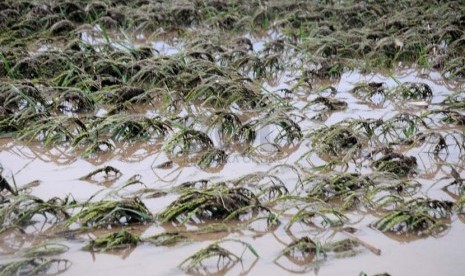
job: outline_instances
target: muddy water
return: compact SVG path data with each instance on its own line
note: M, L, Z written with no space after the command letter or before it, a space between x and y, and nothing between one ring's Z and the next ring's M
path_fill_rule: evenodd
M253 275L281 275L291 273L304 273L323 275L357 275L362 271L368 274L387 272L393 275L461 275L465 273L462 254L465 247L465 224L456 217L452 217L451 227L439 236L412 240L399 237L391 237L369 227L376 218L368 214L355 212L351 214L356 237L382 250L380 257L365 249L355 257L337 258L307 266L298 266L285 258L275 259L283 248L295 238L308 234L304 228L294 228L291 235L281 226L272 231L263 233L250 230L244 230L195 236L196 242L183 244L172 247L158 247L145 244L120 252L110 254L82 252L83 242L92 238L92 233L74 238L57 238L52 241L68 245L70 250L61 256L74 263L66 274L73 275L91 274L96 275L175 275L184 273L176 267L182 260L219 238L235 238L251 243L260 256L259 260L247 253L243 262L220 274L236 275L249 272ZM235 178L251 173L265 171L279 164L297 165L304 168L312 166L299 159L308 149L308 140L304 138L301 143L271 162L261 162L233 152L224 167L214 172L207 172L195 167L175 163L165 168L156 167L169 160L157 144L153 145L139 144L118 148L115 152L96 160L83 159L76 153L64 148L46 148L39 144L29 144L3 139L0 143L0 160L5 168L4 176L13 175L18 186L39 179L41 184L31 189L32 194L44 199L72 195L76 200L84 201L98 192L97 198L102 197L112 188L121 187L131 176L138 175L147 188L166 189L183 182L201 179L210 179L216 181ZM419 114L427 108L434 109L448 95L463 88L463 84L448 82L435 72L425 75L413 70L402 70L391 76L380 74L365 75L356 71L344 73L339 80L331 82L338 92L335 98L348 102L348 109L341 111L329 112L323 121L310 120L318 111L303 107L315 97L293 97L291 103L295 108L291 113L305 117L299 123L306 134L317 126L334 124L348 118L363 118L388 119L400 112L407 111ZM451 179L440 180L449 176L451 164L464 177L465 166L464 155L456 148L451 148L448 154L433 158L422 150L406 148L404 153L416 156L419 161L419 173L415 178L422 183L422 193L433 198L452 200L441 188ZM396 82L420 82L428 84L435 95L429 103L387 100L375 105L354 97L350 90L359 82L384 82L390 87L395 87ZM11 234L0 241L0 254L2 261L14 259L16 250L45 241L51 241L46 235ZM85 174L105 165L110 165L121 170L123 175L115 181L99 181L91 182L79 180ZM144 200L151 211L156 214L175 199L176 195L170 195ZM131 229L145 237L165 231L163 226L151 225ZM318 235L319 241L335 237L346 237L343 233L335 231ZM296 181L296 174L284 171L282 178L291 183ZM282 82L265 88L270 91L287 87ZM463 133L465 129L457 126L451 128ZM121 195L129 195L130 191L124 190ZM370 172L370 168L363 168L362 172ZM283 226L287 218L282 218ZM352 171L350 166L344 170Z

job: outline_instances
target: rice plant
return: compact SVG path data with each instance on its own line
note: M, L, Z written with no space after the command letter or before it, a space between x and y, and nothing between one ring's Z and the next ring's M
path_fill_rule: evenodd
M338 125L334 125L332 126L323 128L313 131L310 138L312 146L317 153L321 156L328 156L331 158L339 158L343 161L356 156L360 151L365 143L365 139L350 126Z
M275 261L281 257L285 256L292 259L299 264L308 264L312 262L322 260L326 258L326 253L321 243L316 242L308 237L304 237L300 239L292 242L286 248L282 250L280 254L275 260Z
M162 211L158 216L164 224L170 221L183 224L188 222L201 223L205 221L216 220L226 221L232 219L239 219L241 215L256 211L263 208L254 194L249 190L245 188L229 188L225 186L220 185L202 190L189 190L185 192L177 199Z
M47 201L41 199L30 195L19 195L11 200L11 202L4 204L0 210L0 220L2 223L2 227L0 228L0 232L4 232L13 229L25 229L29 226L33 226L41 222L44 226L47 222L52 225L63 222L69 218L70 216L67 209L73 206L74 202L65 197L65 199L53 198ZM43 217L43 220L38 220L39 217Z
M95 252L105 252L118 249L122 249L135 246L140 242L140 238L130 233L125 230L121 230L121 231L104 235L90 241L83 249L88 250Z
M259 258L258 254L255 250L250 244L237 240L226 240L222 241L216 242L200 250L194 254L183 261L179 266L182 269L187 272L195 272L199 273L204 272L209 273L207 263L212 260L216 259L217 265L215 269L217 273L226 272L233 266L237 263L241 261L246 250L250 251L256 258ZM244 247L243 251L241 255L235 253L221 246L221 244L227 242L232 242L240 244Z
M77 222L84 228L104 227L114 225L144 224L153 220L153 218L150 212L142 201L136 197L131 199L125 199L118 201L106 200L95 202L89 202L83 206L81 210L67 220L66 224L69 226Z
M394 90L395 96L401 97L401 98L409 100L431 100L433 93L430 87L427 85L423 83L419 83L405 82L400 85Z
M191 129L184 129L174 135L170 140L166 142L165 146L165 150L171 155L176 157L187 156L197 154L212 149L214 145L211 139L203 132Z
M372 224L377 229L383 232L392 232L396 234L405 234L409 233L418 235L420 236L432 234L437 234L445 230L449 225L443 220L449 217L452 209L452 203L443 201L424 199L420 198L407 202L400 208L389 213Z
M74 137L86 132L87 128L85 124L78 118L64 116L62 117L50 118L45 118L38 121L37 124L32 124L25 128L20 131L17 138L29 141L42 141L46 145L58 145L66 143L73 141Z
M377 170L383 172L387 172L395 174L399 176L407 176L415 173L416 171L417 161L415 157L411 156L405 156L401 154L392 152L385 155L378 159L373 162L373 167Z
M12 262L0 265L0 275L27 275L50 274L57 275L63 273L71 267L71 261L64 259L57 259L35 258L30 258L19 261Z
M177 232L164 232L147 238L144 238L144 241L151 243L157 246L173 246L178 244L179 243L189 241L189 238L182 234Z

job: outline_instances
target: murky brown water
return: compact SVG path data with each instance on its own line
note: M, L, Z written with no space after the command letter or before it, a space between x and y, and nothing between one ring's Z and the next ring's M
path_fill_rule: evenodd
M239 238L253 245L260 256L258 260L246 254L243 262L236 265L230 270L221 272L236 275L249 272L253 275L281 275L293 272L298 273L325 275L358 275L362 270L368 274L387 272L393 275L464 275L463 254L465 247L465 224L453 215L450 229L438 236L413 240L391 237L369 227L376 218L364 212L355 212L350 214L356 237L382 250L379 256L366 249L354 257L339 258L306 266L298 266L283 258L273 261L282 249L295 238L309 234L305 228L293 227L292 235L284 229L286 218L282 218L283 225L270 232L261 232L245 230L194 236L197 242L183 244L171 247L158 247L147 244L112 254L82 252L83 241L92 238L90 234L71 239L57 239L53 241L67 245L71 249L62 256L74 263L66 274L73 275L93 274L97 275L175 275L184 273L176 266L183 260L201 248L220 238ZM131 177L137 174L148 188L163 189L188 181L206 179L217 181L236 178L250 173L266 171L276 165L283 164L295 165L303 169L304 175L312 173L312 166L300 158L308 149L308 138L281 153L281 157L269 162L261 162L233 152L224 167L211 173L192 166L184 166L176 162L163 168L156 167L169 160L158 144L137 144L119 148L114 152L95 160L83 159L76 153L66 149L44 147L40 144L26 144L3 138L0 142L0 162L6 169L3 174L7 177L13 175L19 185L40 179L40 185L32 189L32 194L44 199L71 195L77 200L84 201L97 192L102 191L96 198L103 197L109 189L118 187ZM348 102L348 109L326 113L323 122L309 119L320 113L318 109L305 107L316 95L298 94L292 98L291 105L295 108L289 113L301 116L300 126L305 134L318 126L334 124L348 118L361 118L388 119L403 111L419 114L427 108L434 109L447 95L464 88L463 84L447 82L437 73L421 74L414 70L401 70L393 75L400 82L420 82L428 84L435 95L430 103L386 100L376 104L358 99L350 92L354 85L361 82L384 82L390 87L397 85L393 78L380 74L364 75L356 71L343 74L340 80L331 83L339 92L334 98ZM406 147L404 153L418 157L419 172L415 179L422 183L422 193L435 199L452 200L441 188L451 181L441 178L448 177L452 165L464 178L465 166L464 153L451 146L448 153L434 157L421 149ZM16 258L12 254L17 250L45 240L50 241L46 234L32 235L15 233L3 238L0 242L0 254L2 262ZM85 174L104 165L110 165L119 169L124 174L114 182L95 183L79 180ZM176 195L170 195L143 200L152 212L157 213L175 199ZM162 226L151 225L133 229L144 237L159 233L165 230ZM265 89L272 91L286 87L286 79L291 77L284 74L277 83L265 85ZM333 230L320 233L317 239L324 240L335 236L346 237L343 233ZM168 54L173 48L163 42L154 42L153 47ZM297 181L293 171L285 170L279 175L290 183ZM455 126L447 129L464 133L465 127ZM365 173L372 170L364 165L357 170ZM323 162L316 157L310 160L316 166ZM341 170L353 171L358 169L350 166ZM150 107L145 107L143 112L151 112ZM130 194L127 189L121 194Z

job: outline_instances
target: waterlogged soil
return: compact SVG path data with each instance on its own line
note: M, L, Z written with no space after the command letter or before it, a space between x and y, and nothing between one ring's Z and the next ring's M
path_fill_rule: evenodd
M263 275L303 274L332 275L464 275L463 252L465 241L465 49L463 42L464 11L460 1L399 1L389 6L355 1L343 3L260 1L196 1L191 3L136 1L132 6L109 0L101 3L86 1L77 3L50 1L0 3L0 202L0 275L46 274L137 275Z

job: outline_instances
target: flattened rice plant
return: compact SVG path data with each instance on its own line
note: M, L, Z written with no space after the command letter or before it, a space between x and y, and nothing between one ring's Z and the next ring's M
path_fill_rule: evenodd
M71 261L64 259L57 259L35 258L31 258L23 260L4 264L0 264L0 275L43 275L41 274L50 275L57 275L63 273L71 267Z
M84 205L81 210L67 221L68 226L78 221L84 228L104 227L110 225L118 225L141 224L151 222L153 218L150 212L145 205L139 198L136 197L131 199L125 199L118 201L105 200L96 202L89 202Z
M373 227L383 232L390 232L399 235L411 233L420 236L433 234L437 234L445 230L448 226L444 221L444 219L448 218L453 207L451 203L443 201L424 199L416 199L405 203L400 209L391 212L372 224Z
M230 188L221 185L217 185L207 189L201 190L189 190L185 192L176 200L163 210L158 216L164 224L170 221L183 224L187 222L201 223L207 220L221 220L225 221L231 219L239 219L241 215L256 211L260 209L264 209L254 194L249 190L245 188Z
M176 232L164 232L144 239L144 241L151 243L157 246L166 246L175 245L181 242L184 242L189 240L186 236L180 233Z
M427 84L421 83L405 82L400 85L393 91L394 95L403 99L410 100L429 100L433 97L433 93L430 87Z
M130 233L125 230L121 230L121 231L114 233L107 234L97 238L89 242L83 249L98 252L106 252L112 250L118 249L122 249L136 246L140 242L140 238Z
M44 219L43 224L48 223L54 224L65 221L69 216L67 209L74 203L66 198L62 200L57 198L53 198L47 201L45 201L36 197L28 195L19 195L11 200L11 202L3 205L0 211L0 221L2 225L0 232L3 232L15 228L24 229L28 226L34 225L37 223L37 219L36 215L41 215Z
M187 272L196 272L198 273L203 271L207 274L211 273L208 269L208 263L217 258L216 264L217 263L216 267L217 273L226 272L231 268L237 263L241 261L246 250L249 250L256 258L260 258L255 250L250 244L237 240L224 240L222 241L216 242L200 250L194 254L183 261L179 266L182 269ZM233 242L238 243L244 247L243 251L241 255L236 254L229 250L219 245L226 242Z
M44 142L46 146L47 145L58 145L69 142L73 141L74 137L86 132L87 128L85 124L78 118L64 116L58 117L49 117L39 120L35 123L28 126L20 131L17 138L24 140L31 141L35 140Z
M170 125L159 118L150 118L139 115L117 114L106 117L96 125L95 132L102 136L103 135L107 134L116 141L123 141L139 139L148 139L154 137L164 137L171 129Z
M331 158L340 158L346 162L358 155L364 144L364 139L352 127L341 125L332 125L334 126L325 127L315 131L311 135L311 144L315 151L321 156L328 156Z
M308 237L304 237L291 243L284 249L282 250L280 254L275 260L276 261L283 256L285 256L294 260L294 262L301 264L308 264L314 261L322 260L326 258L326 252L321 244L314 241Z
M200 131L195 130L191 129L184 129L179 132L172 137L165 145L165 149L169 155L173 156L178 157L194 155L200 153L213 149L214 145L212 141L208 136L208 135Z
M447 97L441 104L446 106L446 107L454 109L461 109L465 108L465 91L460 91L462 92L457 92L451 95L447 96Z
M373 162L373 167L377 170L381 172L387 172L395 174L401 177L407 176L411 175L416 172L417 163L416 158L412 156L408 157L398 153L391 152L385 155Z

